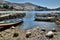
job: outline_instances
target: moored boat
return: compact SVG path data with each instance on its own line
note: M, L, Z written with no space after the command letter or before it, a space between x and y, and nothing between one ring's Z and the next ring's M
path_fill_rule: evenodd
M40 21L55 21L55 18L53 17L35 17L35 20Z
M35 13L35 20L40 21L49 21L52 22L50 21L55 22L56 21L56 17L55 14L48 13L48 14L37 13L36 15Z
M21 19L12 19L14 20L10 19L12 20L8 20L2 21L0 23L0 28L5 28L17 25L22 22L24 21Z

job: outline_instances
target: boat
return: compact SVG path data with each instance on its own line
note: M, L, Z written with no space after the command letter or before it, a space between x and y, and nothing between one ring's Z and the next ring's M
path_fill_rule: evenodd
M38 21L54 21L52 22L57 21L54 19L56 19L54 15L48 14L35 14L35 20Z
M10 19L12 20L8 20L0 21L0 28L5 28L17 25L23 22L22 19Z
M55 17L35 17L35 20L40 21L55 21Z

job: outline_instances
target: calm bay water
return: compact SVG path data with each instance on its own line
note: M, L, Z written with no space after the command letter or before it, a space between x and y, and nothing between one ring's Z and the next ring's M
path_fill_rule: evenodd
M43 13L47 14L45 13L55 12L59 12L60 14L60 11L15 11L17 12L11 11L7 12L6 10L7 13L17 13L18 12L19 13L24 12L22 13L26 12L26 15L23 19L24 22L20 25L17 26L20 26L21 31L22 30L26 30L34 28L38 26L39 27L41 28L39 29L43 28L50 29L57 28L55 29L60 30L60 28L56 23L52 22L48 22L38 21L33 21L36 19L34 18L36 13ZM4 13L6 12L2 12L0 13ZM18 19L17 18L17 20L18 20ZM8 19L8 21L9 21L9 20Z
M31 29L37 27L37 26L41 28L39 29L43 28L50 29L56 28L58 31L60 28L59 26L58 28L58 24L57 26L54 22L49 22L37 21L33 21L35 20L34 15L35 17L35 13L45 13L56 12L60 12L60 11L26 11L26 15L23 19L23 21L24 21L22 25L18 25L20 26L20 29L25 30Z

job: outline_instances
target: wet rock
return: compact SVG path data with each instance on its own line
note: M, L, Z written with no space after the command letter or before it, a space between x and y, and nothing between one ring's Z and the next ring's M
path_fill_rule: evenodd
M53 38L54 33L51 31L49 31L46 35L46 37L51 38Z
M44 28L42 28L41 31L46 31L46 29Z
M29 38L31 36L31 32L29 31L27 31L26 34L26 38Z
M52 32L56 32L56 29L54 28L53 27Z

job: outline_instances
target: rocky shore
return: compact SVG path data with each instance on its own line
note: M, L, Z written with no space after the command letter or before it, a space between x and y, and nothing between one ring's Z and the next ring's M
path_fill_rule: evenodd
M42 28L44 29L39 29L39 27L34 28L30 30L21 30L20 31L19 26L15 27L12 27L8 29L6 29L2 31L0 31L0 40L60 40L60 32L55 30L54 28L51 32L50 30L50 34L48 30L47 32L46 29ZM47 37L47 35L48 35L48 36ZM53 36L52 37L52 35L53 35Z

